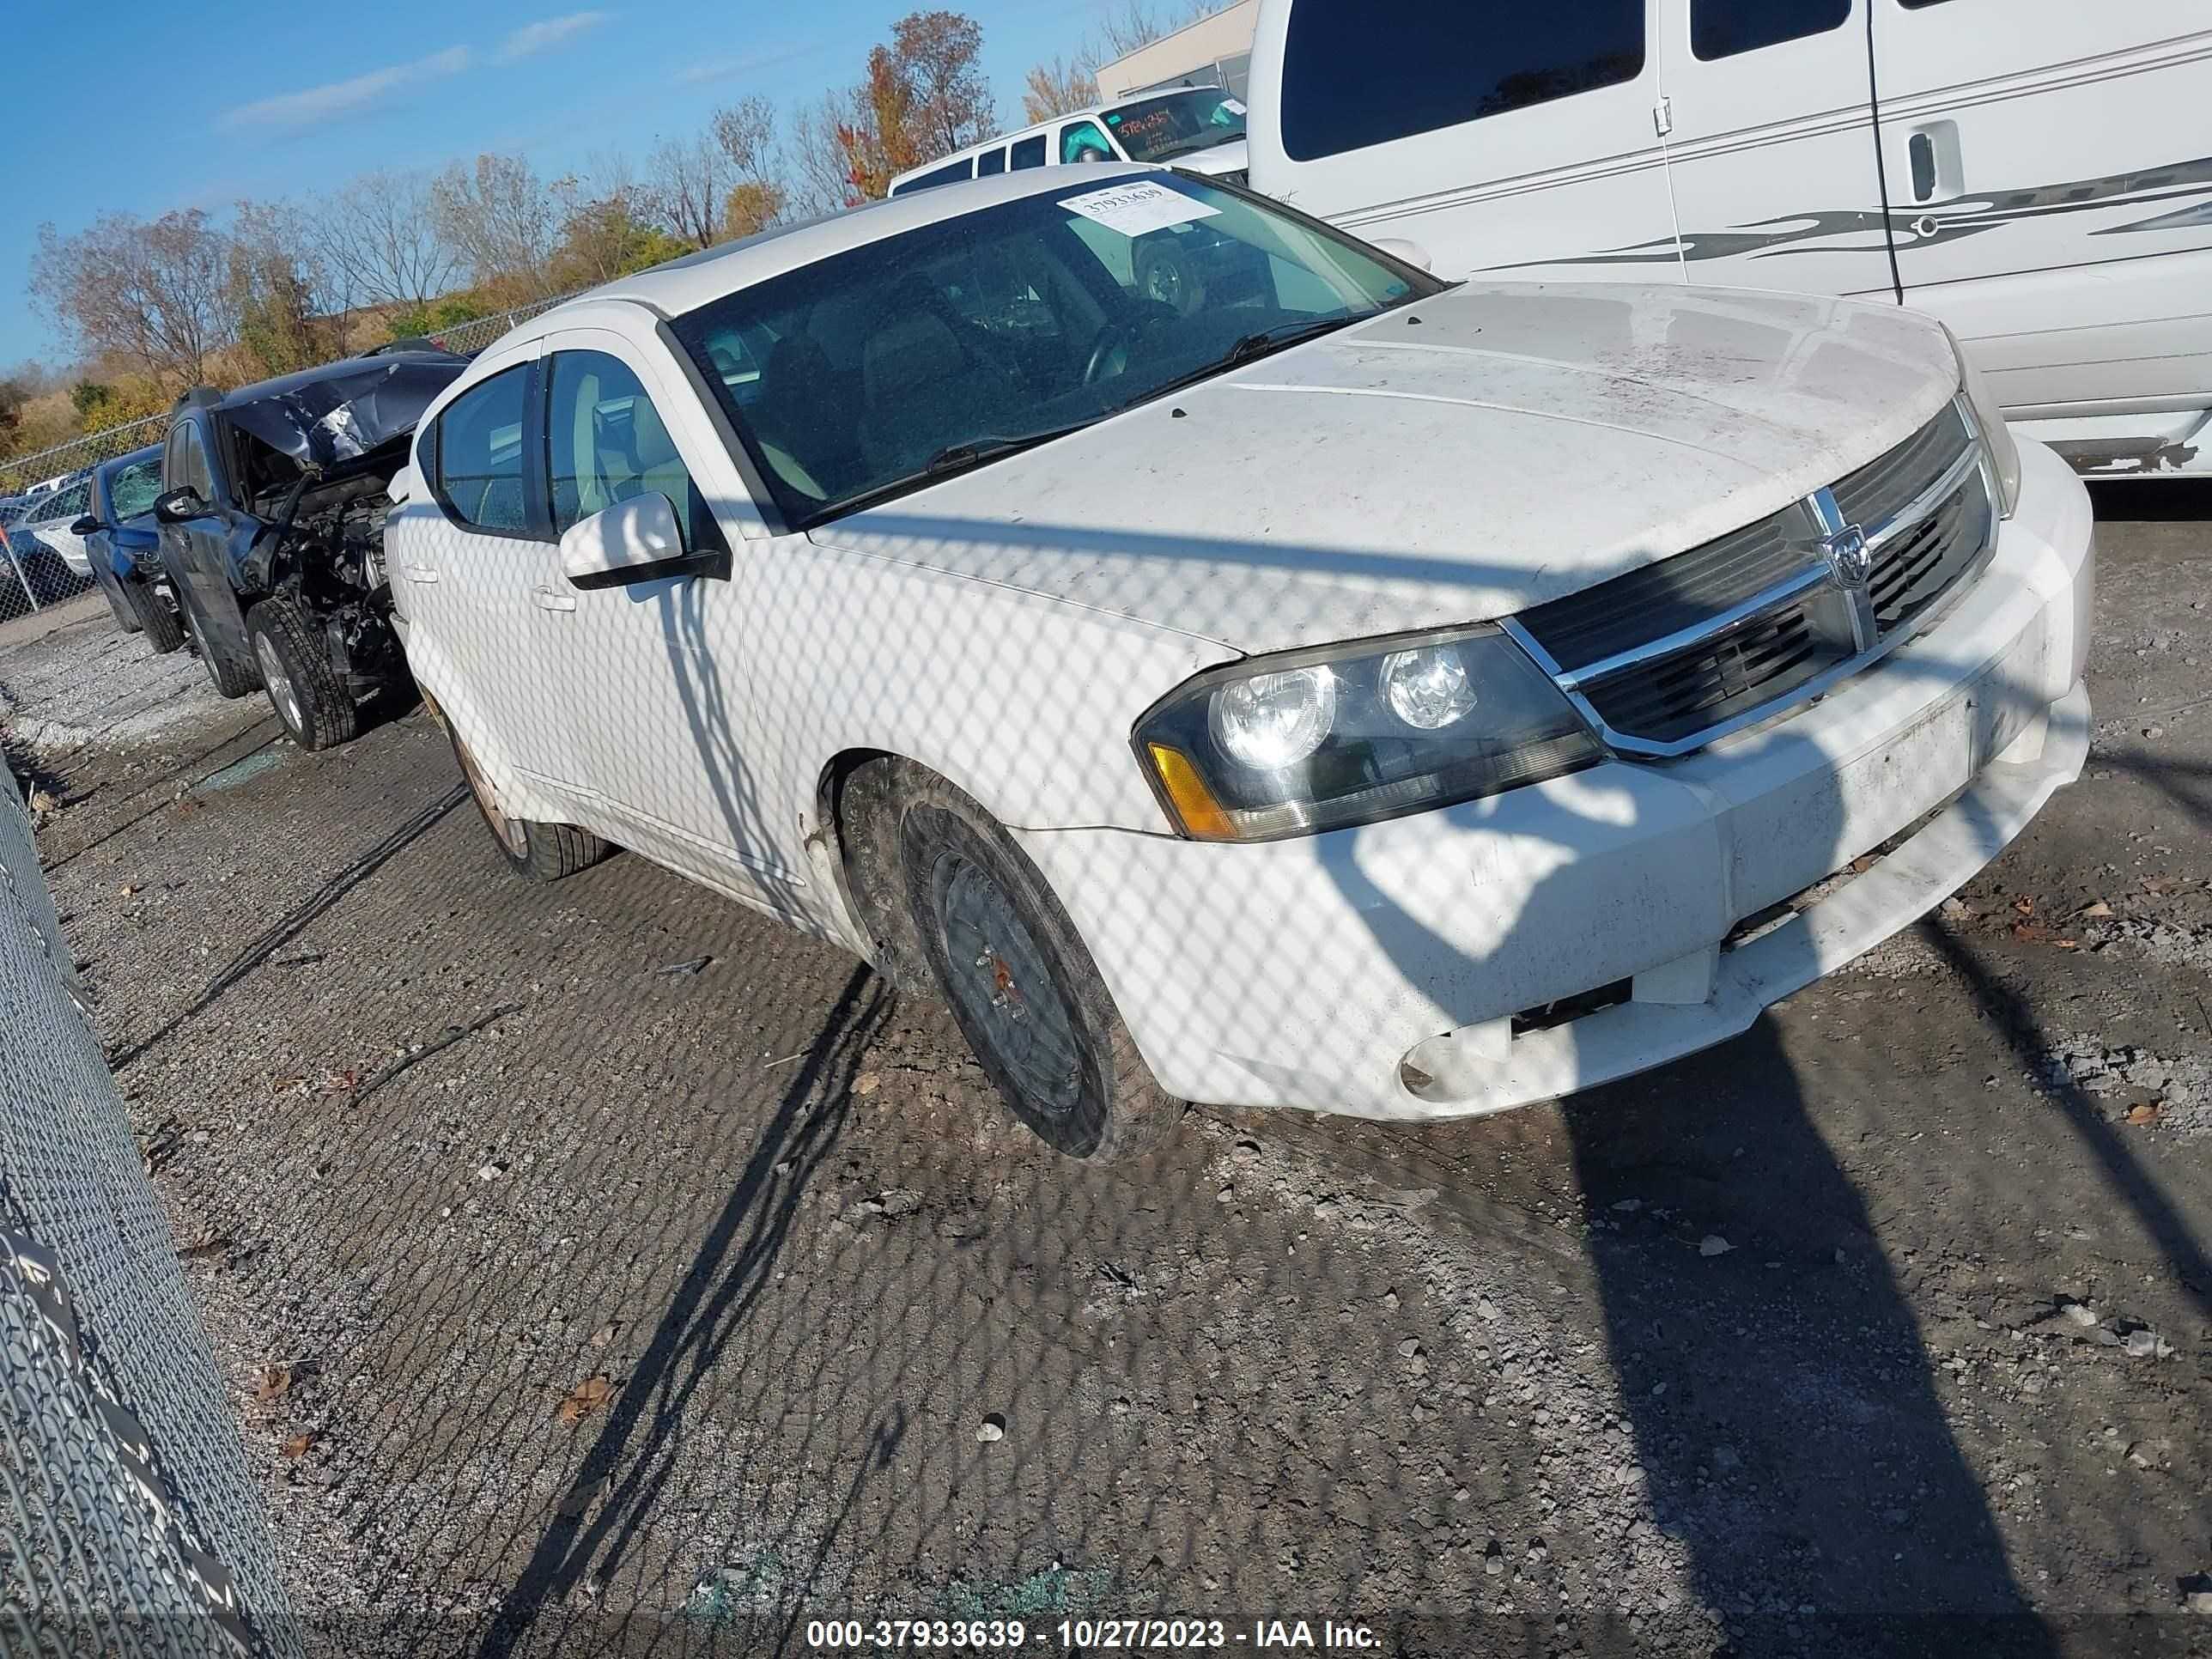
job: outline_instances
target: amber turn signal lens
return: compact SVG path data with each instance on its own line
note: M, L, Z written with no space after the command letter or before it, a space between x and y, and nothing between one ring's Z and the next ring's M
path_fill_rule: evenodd
M1178 750L1156 743L1146 745L1153 767L1185 832L1194 838L1223 841L1236 840L1236 830L1227 813L1214 799L1188 757Z

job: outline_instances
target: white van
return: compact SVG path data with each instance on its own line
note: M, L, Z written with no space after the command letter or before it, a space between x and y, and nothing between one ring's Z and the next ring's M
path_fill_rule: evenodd
M1148 94L1081 110L960 150L894 177L888 193L895 197L942 185L1036 167L1121 161L1169 165L1242 184L1247 171L1244 103L1218 87L1179 88Z
M1446 276L1485 270L1548 279L1637 276L1894 299L1937 315L1967 344L2012 420L2090 475L2212 473L2212 3L2184 0L1592 0L1551 8L1413 0L1262 0L1249 84L1252 186L1364 235L1413 240Z

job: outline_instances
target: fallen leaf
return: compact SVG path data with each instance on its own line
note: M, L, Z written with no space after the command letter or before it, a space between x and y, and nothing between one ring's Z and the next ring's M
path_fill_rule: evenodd
M853 1092L855 1096L863 1097L871 1095L879 1088L881 1080L879 1074L873 1073L865 1073L857 1077L853 1086Z
M316 1436L311 1431L301 1431L288 1437L280 1443L279 1451L287 1459L296 1460L305 1455L313 1444Z
M343 1071L330 1073L321 1085L325 1093L349 1092L358 1085L359 1073L357 1068L349 1068Z
M2033 896L2023 896L2014 900L2012 907L2021 917L2033 917L2035 912L2035 901Z
M289 1393L293 1379L290 1367L271 1364L257 1374L252 1395L257 1401L265 1404L276 1401Z
M57 810L58 803L52 794L42 788L36 788L31 792L27 802L28 809L34 814L50 813Z
M606 1404L614 1392L614 1385L605 1374L600 1373L586 1378L560 1402L556 1411L556 1419L571 1428Z
M2126 1122L2137 1127L2146 1127L2156 1124L2160 1117L2164 1103L2160 1101L2140 1103L2131 1108L2126 1115Z
M119 889L119 896L126 899L134 896L141 890L141 885L134 884L123 884Z
M306 1077L295 1075L271 1078L271 1096L276 1096L305 1090Z
M2047 938L2047 930L2039 924L2030 921L2020 921L2011 925L2008 931L2013 939L2025 942L2039 942Z
M2077 919L2105 919L2112 917L2115 913L2109 903L2100 899L2090 904L2077 913Z
M612 1342L619 1329L619 1322L611 1322L594 1333L590 1339L591 1346L602 1350Z
M2173 884L2169 878L2147 878L2142 879L2141 884L2144 891L2154 896L2162 896Z

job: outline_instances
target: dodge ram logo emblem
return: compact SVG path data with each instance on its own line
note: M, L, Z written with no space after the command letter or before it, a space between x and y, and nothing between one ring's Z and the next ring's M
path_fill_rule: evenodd
M1862 528L1856 525L1849 525L1821 539L1821 547L1837 583L1846 589L1864 587L1871 574L1871 553Z

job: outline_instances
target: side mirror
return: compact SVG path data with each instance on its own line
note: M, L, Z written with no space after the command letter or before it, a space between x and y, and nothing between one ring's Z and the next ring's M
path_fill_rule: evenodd
M176 524L204 515L208 511L206 504L194 487L185 485L167 492L158 497L154 504L154 514L158 523Z
M94 533L101 528L101 523L95 516L87 514L76 519L69 527L70 534L82 538Z
M716 556L686 552L673 507L665 495L647 491L619 502L575 523L562 536L559 547L562 573L573 587L586 591L696 574L711 567Z
M1401 261L1425 271L1432 271L1431 257L1423 245L1411 240L1398 238L1382 238L1374 240L1372 245Z

